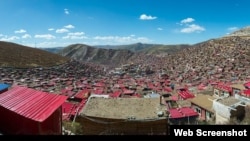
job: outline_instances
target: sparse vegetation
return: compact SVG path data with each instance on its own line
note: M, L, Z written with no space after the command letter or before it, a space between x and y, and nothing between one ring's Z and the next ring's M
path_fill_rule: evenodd
M40 67L48 67L62 64L68 61L70 59L66 57L65 57L42 50L25 46L20 45L13 43L0 41L0 67L12 67L21 68Z
M77 135L81 135L82 133L82 129L81 124L77 122L67 121L63 121L62 123L65 130L68 130L72 132Z

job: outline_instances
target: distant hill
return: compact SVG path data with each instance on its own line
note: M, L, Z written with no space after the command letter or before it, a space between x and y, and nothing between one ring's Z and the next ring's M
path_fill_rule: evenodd
M64 63L69 60L69 58L63 57L57 54L50 53L46 51L39 49L21 45L9 42L0 41L0 67L15 67L20 68L37 67L41 66L42 67L47 67L57 65Z
M81 44L74 44L66 47L57 54L74 59L79 61L83 61L96 63L103 64L112 65L116 65L126 61L129 58L133 55L134 55L134 52L128 50L120 49L107 49L92 47L87 45Z
M134 52L141 51L141 50L155 46L157 45L153 44L150 44L136 43L137 44L122 45L111 45L97 46L93 46L95 47L107 49L124 49L129 50Z
M138 51L141 52L142 52L146 54L153 54L157 55L166 54L170 54L175 53L185 48L191 47L191 45L156 45L152 46Z
M246 36L250 37L250 26L246 26L248 27L245 27L239 30L233 32L226 36Z
M40 49L32 48L8 42L0 42L0 61L1 67L6 67L10 66L21 67L48 66L56 65L65 62L71 58L80 61L89 62L114 66L118 66L125 63L131 63L140 65L145 68L149 67L157 71L162 70L170 76L170 79L185 83L192 83L192 85L200 84L202 82L209 79L212 81L219 80L245 80L246 78L250 78L250 28L246 27L221 38L212 39L192 45L170 45L148 44L144 44L140 43L128 45L114 46L108 46L113 48L111 49L107 49L89 46L84 44L73 44L66 47L59 51L57 55ZM167 56L156 56L160 54L167 54Z
M47 51L53 53L57 54L58 52L64 48L65 47L50 47L48 48L39 48L39 49Z
M148 54L158 54L159 56L159 53L165 54L166 53L170 54L178 51L184 48L192 46L190 45L181 44L179 45L171 45L155 44L151 44L135 43L137 44L121 45L109 45L99 46L95 46L93 47L108 49L124 49L129 50L133 52L140 52Z
M64 48L64 49L58 52L58 54L64 56L80 61L94 62L95 63L111 65L116 65L125 63L130 62L134 62L130 60L137 57L136 56L140 54L161 56L162 55L171 54L186 48L191 47L188 45L171 45L151 44L147 44L138 43L134 44L127 45L111 46L90 46L82 44L74 44Z

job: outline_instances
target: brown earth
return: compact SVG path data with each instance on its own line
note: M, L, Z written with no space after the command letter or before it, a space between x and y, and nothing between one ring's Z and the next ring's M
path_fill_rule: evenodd
M60 56L56 54L50 53L46 51L21 45L13 43L0 41L0 67L10 67L21 68L40 67L48 67L62 64L70 60L68 59L70 58Z

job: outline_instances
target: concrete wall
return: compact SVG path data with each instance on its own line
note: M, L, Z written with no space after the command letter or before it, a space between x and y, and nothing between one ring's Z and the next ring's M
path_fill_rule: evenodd
M215 124L227 124L229 121L229 119L225 117L224 117L221 115L217 113L216 114L216 119Z
M246 104L250 104L250 97L245 97L238 94L235 94L234 96L235 98L240 100L246 103Z

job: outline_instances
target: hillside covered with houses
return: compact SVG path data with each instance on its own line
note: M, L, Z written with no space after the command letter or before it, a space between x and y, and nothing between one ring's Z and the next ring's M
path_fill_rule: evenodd
M55 55L54 58L65 59L63 63L46 66L41 65L34 67L0 67L0 112L2 116L0 118L0 132L3 134L61 134L102 135L165 135L169 133L167 125L201 125L208 124L212 125L229 124L239 125L250 124L249 118L250 90L250 65L249 61L250 57L249 46L250 44L248 36L238 36L234 35L211 40L190 46L174 53L162 55L146 54L142 52L134 53L129 53L134 55L128 56L123 52L122 62L116 63L109 66L107 62L104 63L96 63L83 59L79 60L75 54L73 58ZM20 127L15 125L21 122ZM31 50L37 53L39 50ZM71 50L75 46L70 46ZM108 62L112 62L112 58Z

